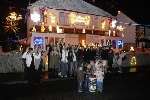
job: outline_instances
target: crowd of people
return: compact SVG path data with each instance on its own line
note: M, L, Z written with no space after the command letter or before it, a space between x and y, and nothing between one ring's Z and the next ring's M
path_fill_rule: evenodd
M34 80L38 82L39 82L41 78L42 72L48 72L47 78L58 77L64 78L71 77L77 77L78 83L78 91L81 92L85 89L89 91L90 87L89 82L90 84L90 77L92 80L92 78L96 79L96 89L100 92L102 92L102 86L104 77L104 73L109 72L111 72L114 66L119 68L118 72L122 72L121 67L123 57L124 59L125 53L121 51L116 53L114 53L112 49L109 47L110 48L96 46L86 47L86 48L82 46L76 45L66 45L65 43L61 43L61 44L47 46L46 50L44 51L38 47L38 46L33 49L34 48L27 48L25 52L24 52L22 56L25 67L25 72L26 78L30 81ZM33 75L33 72L37 73Z

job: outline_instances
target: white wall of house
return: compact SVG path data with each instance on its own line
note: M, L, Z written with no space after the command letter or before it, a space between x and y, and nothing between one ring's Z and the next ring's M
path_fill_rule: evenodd
M134 21L124 14L125 13L119 12L121 13L116 16L116 17L119 23L120 22L123 24L127 23L131 23L131 25L125 25L126 29L125 27L124 34L124 42L127 43L135 43L136 33L136 26L132 24L136 24Z

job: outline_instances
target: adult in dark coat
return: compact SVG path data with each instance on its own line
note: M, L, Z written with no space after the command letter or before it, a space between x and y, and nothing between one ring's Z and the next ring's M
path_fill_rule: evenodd
M108 67L109 65L108 70L108 71L112 71L112 67L114 54L112 49L110 49L110 51L108 53Z

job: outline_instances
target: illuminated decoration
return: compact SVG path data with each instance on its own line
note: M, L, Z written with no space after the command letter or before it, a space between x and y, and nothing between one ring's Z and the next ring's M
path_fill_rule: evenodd
M116 29L120 31L123 31L124 30L123 26L119 25L119 27L118 25Z
M18 26L18 21L22 19L22 15L17 15L17 13L15 12L9 13L9 16L6 17L6 20L4 28L6 32L12 32L16 33L20 28L16 27Z
M72 25L79 24L81 24L86 25L86 26L90 24L90 16L81 16L74 13L71 13L69 14L70 22Z
M124 37L124 33L122 33L122 37Z
M57 24L56 31L57 29L57 33L63 33L62 28L61 30Z
M21 52L23 48L22 46L22 44L19 49Z
M122 48L123 46L123 41L122 40L118 40L117 43L118 48Z
M92 35L94 32L95 26L93 24L92 29Z
M44 16L44 23L47 23L48 19L48 18L47 14L48 16L47 10L44 10L43 14Z
M121 11L118 11L118 14L121 14Z
M95 46L94 43L91 43L91 46Z
M85 33L85 29L83 27L82 33Z
M43 45L44 43L44 38L42 37L34 37L34 45Z
M100 44L98 44L98 47L102 47L102 45Z
M134 55L131 59L130 64L131 66L135 66L137 64L136 57Z
M111 24L112 29L113 28L116 28L117 20L113 20Z
M109 22L111 22L109 18L105 17L101 17L100 22L100 30L104 31L108 31L110 29L111 25L111 23Z
M33 26L32 31L32 32L36 32L36 30L35 26Z
M106 26L106 21L103 21L102 24L102 30L104 30Z
M47 14L47 10L44 10L44 15L47 16L48 12Z
M35 12L34 11L31 15L31 20L36 23L40 21L41 18L39 13Z
M52 24L56 24L56 16L52 15L50 16L51 18L51 22Z
M89 87L89 92L92 92L90 93L95 92L96 92L96 78L89 78L89 85L88 89Z
M13 13L9 13L11 14L7 17L14 21L19 20L23 19L22 18L22 15L18 15L18 17L16 12L11 12Z
M48 56L46 56L46 60L45 64L48 65ZM44 70L47 71L49 70ZM48 69L47 67L46 69Z
M49 12L50 20L51 18L50 22L51 20L51 24L56 24L56 16L54 14L50 13Z
M131 46L130 49L130 51L135 51L133 46Z
M44 22L42 22L41 27L41 32L44 32L45 30Z
M85 40L82 40L81 42L82 46L86 47L86 45Z
M50 24L48 27L49 32L52 32L52 26Z
M109 30L108 33L109 37L111 34L111 30Z
M110 45L110 41L108 40L106 40L106 45L109 46Z
M136 67L133 67L137 65L137 61L135 56L132 56L130 61L131 69L130 67L130 72L136 72L137 71Z
M116 36L116 31L113 31L113 36Z
M95 28L94 24L92 27L93 31Z

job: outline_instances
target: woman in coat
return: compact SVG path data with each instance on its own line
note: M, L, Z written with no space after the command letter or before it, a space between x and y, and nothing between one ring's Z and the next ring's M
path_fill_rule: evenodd
M53 76L54 74L54 78L58 73L58 72L60 61L60 54L58 50L57 51L57 47L54 47L51 52L50 55L49 68L52 73Z

